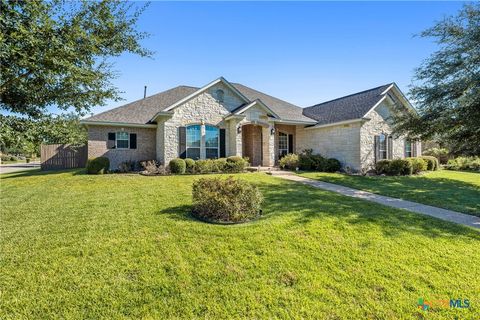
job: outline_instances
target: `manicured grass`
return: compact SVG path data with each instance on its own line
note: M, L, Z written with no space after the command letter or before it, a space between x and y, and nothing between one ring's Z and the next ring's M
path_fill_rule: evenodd
M191 182L201 176L144 177L137 175L88 176L79 171L43 173L37 171L0 175L1 222L0 227L0 314L2 319L89 318L139 318L158 319L181 318L288 318L341 319L445 319L449 318L472 319L480 317L480 232L476 230L282 180L259 173L237 175L258 185L265 196L264 217L251 223L229 226L207 224L190 218ZM457 298L470 299L471 309L434 308L428 312L417 309L418 297L428 300Z
M443 170L440 171L426 172L420 175L410 176L353 176L344 174L311 172L301 174L302 176L346 186L388 196L400 198L425 204L444 208L471 214L476 216L480 216L480 173Z

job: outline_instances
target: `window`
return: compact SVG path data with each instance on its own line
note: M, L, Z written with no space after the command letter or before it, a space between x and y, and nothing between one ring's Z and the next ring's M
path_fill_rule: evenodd
M207 125L205 128L206 129L205 134L205 140L206 158L209 159L213 159L218 158L219 150L219 129L216 127Z
M216 96L218 101L220 102L224 102L224 91L220 89L216 90Z
M279 132L278 137L278 145L279 159L288 154L288 135L282 132Z
M200 159L200 155L201 135L201 129L200 125L191 125L186 128L186 156L187 158L191 158L195 160Z
M412 149L412 142L409 140L405 140L405 157L411 157L413 156Z
M126 132L117 132L116 135L116 148L119 149L128 149L129 147L129 134Z
M378 150L379 160L386 159L387 159L387 136L383 134L382 134L378 136L378 143L379 141Z

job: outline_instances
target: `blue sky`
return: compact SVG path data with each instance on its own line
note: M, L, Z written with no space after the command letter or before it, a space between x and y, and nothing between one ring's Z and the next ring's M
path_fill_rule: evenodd
M152 60L128 54L115 59L116 68L121 75L113 82L123 93L124 102L109 102L107 106L93 108L94 114L142 97L144 84L148 86L147 96L181 84L196 86L202 86L222 75L231 82L238 82L304 107L394 81L406 92L411 82L414 69L438 47L432 40L413 36L447 15L455 14L462 6L461 2L275 2L153 2L139 20L139 29L151 33L151 37L143 42L144 46L156 52Z

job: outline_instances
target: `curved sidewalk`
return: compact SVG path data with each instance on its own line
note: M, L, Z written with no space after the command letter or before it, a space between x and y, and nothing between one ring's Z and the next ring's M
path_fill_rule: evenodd
M480 229L480 217L478 217L454 211L409 201L377 194L352 188L302 177L290 172L282 171L278 171L270 173L274 176L288 180L298 182L315 187L342 194L343 195L370 201L384 205L434 217L443 220L471 227Z

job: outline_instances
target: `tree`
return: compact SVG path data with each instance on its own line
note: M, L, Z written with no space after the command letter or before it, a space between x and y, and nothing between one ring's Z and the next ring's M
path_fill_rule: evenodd
M398 114L395 118L397 124L395 129L399 133L404 133L411 137L423 139L434 139L449 147L454 154L462 154L471 155L480 154L480 3L465 5L457 16L447 17L431 28L421 33L421 37L434 37L441 48L429 57L416 71L413 85L409 93L416 105L419 114Z
M17 153L32 154L39 154L41 144L69 144L79 146L84 145L87 141L87 133L85 128L79 122L79 117L72 113L55 116L46 116L36 119L18 117L10 115L6 116L0 115L0 121L2 125L0 127L0 148L2 152L13 150Z
M10 0L0 0L0 60L1 66L0 89L0 109L33 117L38 117L45 113L47 107L53 105L65 111L71 107L77 112L85 114L93 106L104 105L107 99L120 100L119 91L110 81L117 76L109 59L126 52L149 57L151 52L143 48L139 42L148 35L136 30L135 25L145 6L139 8L130 3L118 0L86 1L81 2L56 0L46 2L35 0L24 1Z

